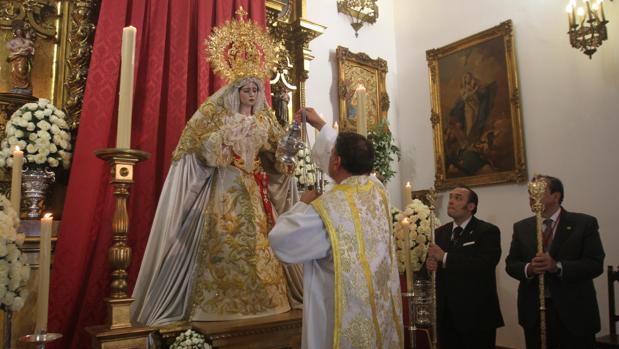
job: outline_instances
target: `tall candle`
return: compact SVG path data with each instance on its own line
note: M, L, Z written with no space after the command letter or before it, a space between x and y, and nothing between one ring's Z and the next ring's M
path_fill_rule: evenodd
M406 292L412 292L413 288L413 278L411 260L411 252L410 233L409 228L410 222L408 218L403 218L400 223L403 229L404 234L403 235L404 243L403 250L405 253L404 257L406 280Z
M22 175L23 159L23 151L20 150L19 146L16 146L13 152L12 168L11 187L11 202L19 217L20 212L21 194Z
M120 87L119 94L119 105L116 148L130 148L131 125L132 113L132 106L134 78L135 47L136 33L136 27L130 26L123 29L122 43L121 62Z
M412 186L410 182L408 180L405 185L403 195L404 193L404 203L405 209L411 202L412 204Z
M51 251L51 236L53 219L52 214L48 213L41 219L40 232L39 272L38 294L35 331L36 334L47 332L48 310L49 287L50 277Z
M357 120L357 132L363 136L367 136L367 110L366 101L367 97L365 88L361 83L357 88L355 93L357 100L356 112Z

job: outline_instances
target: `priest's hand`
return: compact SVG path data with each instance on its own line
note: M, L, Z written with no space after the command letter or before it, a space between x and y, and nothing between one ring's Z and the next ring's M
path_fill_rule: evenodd
M428 258L431 258L438 262L442 262L445 252L437 245L433 243L432 242L429 246L428 251Z
M309 204L320 196L320 195L317 190L311 189L313 190L308 190L304 191L300 199L300 201L304 202L305 204Z
M297 122L302 123L302 112L304 111L306 114L306 119L309 124L315 128L320 131L321 129L326 123L320 116L315 109L310 107L305 107L307 108L303 108L296 112L294 117Z
M438 262L433 258L431 258L427 257L425 265L426 265L426 269L430 272L433 272L437 270L438 268Z
M531 260L530 265L531 268L534 274L541 274L545 272L554 273L558 272L557 262L547 253L537 253L535 257Z

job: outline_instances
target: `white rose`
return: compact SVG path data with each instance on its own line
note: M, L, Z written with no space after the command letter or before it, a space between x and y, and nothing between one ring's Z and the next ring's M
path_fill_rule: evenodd
M40 108L44 108L49 104L49 100L42 98L40 98L37 103L38 103L38 104Z
M8 262L13 263L17 260L20 254L20 252L16 245L12 243L8 243L7 246L7 253L6 258ZM10 240L14 240L16 236L14 237L9 238Z
M25 240L25 234L21 233L18 233L16 236L15 243L19 246L21 247L23 244Z
M0 167L6 167L6 163L5 159L1 158L0 159Z
M48 162L51 167L58 167L59 165L59 161L56 159L52 157L50 157L49 159L48 157Z
M32 142L36 141L36 140L38 137L36 133L30 133L28 138L30 138L28 139Z
M65 117L65 113L58 109L57 108L54 112L54 114L58 116L58 117L64 119Z
M5 285L8 283L8 278L5 282L5 280L0 280L0 302L3 300L7 292L7 289Z
M27 126L29 122L30 121L28 121L24 119L20 119L19 122L20 123L16 123L18 126L23 127L27 127Z
M32 116L32 112L28 111L24 113L23 113L22 117L23 119L28 121L32 120L33 114Z
M13 304L10 306L10 310L14 312L18 311L24 306L25 300L24 298L20 297L15 297Z
M50 123L44 120L40 120L36 125L42 130L49 130L51 127Z
M66 154L66 155L62 157L63 168L68 169L71 162L71 154Z
M36 103L28 103L24 105L24 108L26 108L30 110L34 111L38 109L38 104Z
M12 276L10 276L8 285L8 289L11 291L13 291L17 290L20 286L21 280L20 276L19 276L15 278Z
M7 136L11 136L15 135L16 131L16 128L12 125L6 127L6 134Z
M37 136L42 140L47 140L47 143L49 143L49 141L52 137L49 132L48 132L44 130L41 130L37 132Z
M36 129L36 125L34 123L30 122L29 122L26 127L28 131L34 131Z
M48 117L52 115L53 112L54 111L48 108L46 108L43 112L45 116L49 116Z
M57 125L53 124L55 125L52 125L50 130L52 134L58 134L62 131L60 129Z
M37 119L42 120L45 116L44 112L42 110L38 110L34 112L34 115Z
M30 162L34 162L35 160L34 155L30 154L26 156L27 161Z
M44 164L46 161L46 156L39 153L34 156L34 162L37 164Z
M17 138L21 138L24 137L24 133L23 131L18 129L18 130L15 131L15 135Z
M11 158L7 158L6 161L6 166L8 167L12 167L13 159Z
M69 133L65 131L61 131L59 135L60 135L60 136L63 140L68 141L70 140L70 135Z
M34 144L30 143L32 144L28 144L26 148L27 152L33 154L37 152L38 148L38 146Z
M25 149L27 145L27 143L23 140L19 140L17 143L18 146L19 144L20 149Z
M15 294L12 292L7 290L7 291L2 300L3 301L1 302L10 307L13 303L14 302Z
M59 119L56 124L61 128L64 129L68 129L69 127L67 123L64 119Z

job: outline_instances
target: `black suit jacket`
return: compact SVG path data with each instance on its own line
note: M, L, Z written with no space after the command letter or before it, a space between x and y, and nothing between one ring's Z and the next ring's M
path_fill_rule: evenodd
M456 245L449 247L453 223L446 224L436 229L436 244L448 253L445 266L439 266L437 272L437 320L441 323L447 311L450 315L456 327L459 332L484 329L494 329L504 325L499 305L496 283L495 270L501 256L500 231L496 226L478 219L473 216L463 232L461 237Z
M553 303L561 320L574 335L584 335L598 332L600 328L600 320L596 294L592 280L603 272L603 261L605 256L598 230L598 224L596 218L585 214L568 212L562 209L554 237L549 250L549 255L562 264L562 274L546 274L545 285L550 291ZM537 276L529 279L525 277L525 267L535 255L537 250L535 217L530 217L514 224L514 230L509 254L506 259L506 270L509 275L521 281L518 290L518 316L520 325L526 328L538 327L539 321L539 289Z

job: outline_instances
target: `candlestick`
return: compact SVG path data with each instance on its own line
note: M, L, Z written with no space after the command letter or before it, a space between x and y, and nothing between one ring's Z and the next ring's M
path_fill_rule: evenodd
M48 309L49 285L51 254L51 236L53 219L52 214L48 213L41 219L40 234L39 270L38 294L36 318L35 334L43 333L47 333Z
M119 105L116 147L126 149L130 148L131 125L132 113L132 106L134 78L135 48L136 27L130 26L123 29L122 43L121 62L120 87L119 94Z
M406 284L407 286L406 291L410 293L413 291L413 278L411 260L410 256L411 250L410 236L409 227L410 223L409 219L406 217L400 221L404 234L403 238L404 245L403 250L405 254L404 257L406 280Z
M22 178L23 156L23 151L20 150L19 146L16 146L13 152L12 170L11 185L11 202L15 210L19 216L21 208L21 190Z
M355 93L357 100L356 110L357 124L357 132L363 136L367 136L367 122L366 91L365 87L361 83L357 88Z
M405 185L403 195L404 193L404 201L405 205L404 209L406 209L406 205L407 206L412 203L412 186L410 182L408 180Z

